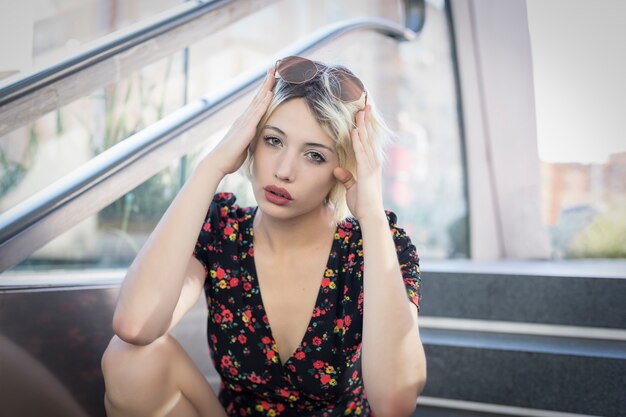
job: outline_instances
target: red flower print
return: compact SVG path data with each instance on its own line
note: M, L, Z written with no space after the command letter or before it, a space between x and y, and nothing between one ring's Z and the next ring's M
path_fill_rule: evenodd
M283 404L279 403L277 405L277 409L280 413L281 412L285 410L285 406Z
M232 227L228 226L224 228L224 231L225 235L229 236L234 233L235 230Z
M259 383L261 382L261 378L255 374L253 372L248 378L251 382L255 383Z
M223 321L226 322L232 322L233 320L233 315L230 310L226 309L225 309L223 310L222 311Z
M338 329L342 329L343 327L343 320L341 319L337 319L336 321L336 325Z
M305 358L306 356L306 354L304 352L300 351L296 353L295 356L296 359L301 360Z
M216 276L218 279L222 279L225 275L225 270L220 267L219 266L216 272Z
M207 232L210 232L211 230L211 224L210 222L206 222L203 226L203 230Z
M322 376L320 380L322 383L326 385L330 381L331 377L328 375L326 374Z
M250 291L252 287L251 285L252 284L248 282L244 282L243 287L244 290L246 291Z
M356 380L358 377L358 371L355 370L353 373L352 378L352 380Z
M233 367L232 366L229 370L230 373L235 376L238 375L239 372L237 368Z
M271 343L271 339L269 337L265 336L262 338L262 342L267 345Z
M273 350L269 350L266 354L267 359L270 360L275 356L275 351Z
M346 235L345 231L344 230L340 228L338 232L339 237L343 239Z
M231 278L230 282L229 280L230 286L232 288L233 288L237 286L239 282L240 281L236 278Z
M350 326L351 322L351 316L345 316L344 318L344 322L346 326Z
M247 340L247 337L245 335L241 334L238 336L238 340L241 344L245 344Z
M326 288L327 287L329 286L331 281L330 280L328 277L325 277L322 281L322 287Z
M325 366L324 362L323 362L319 360L315 361L314 364L313 363L314 368L319 369L323 368Z
M214 321L219 324L220 322L221 324L222 319L221 315L219 313L215 313L214 316Z
M226 368L231 366L232 365L232 361L230 356L228 355L222 357L221 362L222 367Z
M313 344L316 346L320 346L322 343L322 339L316 336L316 337L313 338Z

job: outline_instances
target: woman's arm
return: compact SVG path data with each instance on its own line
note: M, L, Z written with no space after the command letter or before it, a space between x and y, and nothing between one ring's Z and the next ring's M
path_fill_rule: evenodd
M356 114L356 127L352 132L351 139L357 162L357 177L344 168L335 168L334 175L346 186L346 201L351 212L359 221L362 232L364 264L364 302L362 348L362 366L364 385L370 405L378 417L395 417L410 416L415 409L417 397L423 389L426 379L426 360L419 333L416 306L408 301L397 253L383 206L382 189L382 166L373 142L371 120L371 104Z
M426 381L426 359L419 332L417 307L409 302L400 269L395 246L384 211L379 216L366 218L360 223L362 231L364 259L364 301L362 349L362 366L365 389L369 401L377 416L410 416L415 409L417 398L422 391Z
M143 345L151 343L166 332L171 324L175 308L181 295L191 254L208 210L210 202L223 176L214 166L210 157L200 162L190 177L179 192L145 243L129 268L121 287L118 301L113 318L113 327L116 334L128 343Z
M183 295L178 312L188 309L189 299L197 290L200 279L198 265L192 262L189 268L190 258L217 186L223 177L238 170L245 160L250 143L254 140L257 126L271 101L275 81L273 68L268 70L265 80L248 107L234 122L227 134L205 158L198 164L157 225L130 266L121 287L113 319L113 329L120 338L129 343L143 345L149 344L164 334L179 318L174 315L186 279L192 282Z

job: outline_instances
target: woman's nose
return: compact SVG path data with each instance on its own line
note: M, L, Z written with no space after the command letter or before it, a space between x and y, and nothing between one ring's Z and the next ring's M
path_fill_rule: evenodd
M288 182L292 182L295 178L296 166L296 157L288 154L289 153L285 152L278 158L277 163L275 170L274 177L282 181Z

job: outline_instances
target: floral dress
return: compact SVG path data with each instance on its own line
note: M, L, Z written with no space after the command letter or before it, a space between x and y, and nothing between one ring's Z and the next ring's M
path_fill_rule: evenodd
M281 362L262 301L255 269L253 239L253 221L258 207L238 207L233 193L216 193L213 199L198 238L193 254L204 266L207 274L204 289L208 302L208 341L212 363L222 379L218 398L229 416L373 416L364 389L361 368L361 350L363 315L363 242L358 221L352 217L345 219L338 225L307 331L292 356ZM395 242L408 299L419 308L421 297L419 259L415 247L403 230L396 225L396 214L386 211L392 235Z

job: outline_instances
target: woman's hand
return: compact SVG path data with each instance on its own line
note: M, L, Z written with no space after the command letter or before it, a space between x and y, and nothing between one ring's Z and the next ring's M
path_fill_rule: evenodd
M357 128L352 130L351 137L357 163L356 177L346 169L338 167L333 172L335 176L347 189L346 197L348 207L353 215L361 222L368 217L385 216L382 195L382 166L372 141L372 130L370 118L371 106L369 105L363 110L359 111L356 115Z
M267 109L273 94L272 90L275 84L274 67L267 70L266 77L259 90L248 107L235 121L225 136L206 157L212 160L212 165L220 171L224 176L238 170L246 159L248 149L255 136L257 126Z

